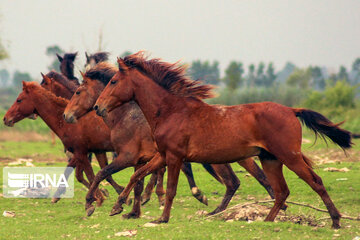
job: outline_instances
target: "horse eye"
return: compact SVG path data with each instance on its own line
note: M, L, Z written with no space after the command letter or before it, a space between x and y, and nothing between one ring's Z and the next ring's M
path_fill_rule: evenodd
M111 84L115 84L117 82L113 80L112 82L111 80Z
M17 99L17 101L19 104L22 100L21 99Z
M80 93L80 91L76 91L76 95L79 95Z

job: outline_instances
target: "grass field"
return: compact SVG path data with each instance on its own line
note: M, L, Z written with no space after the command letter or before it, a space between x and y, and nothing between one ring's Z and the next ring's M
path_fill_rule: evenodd
M116 198L116 192L109 186L102 186L110 191L110 197L105 201L103 207L97 208L92 217L86 217L84 206L85 197L87 190L76 182L75 195L74 199L63 199L56 204L51 204L49 199L7 199L0 195L0 211L16 211L16 217L10 218L0 216L0 239L105 239L119 238L116 233L129 230L137 230L137 234L130 238L139 239L353 239L360 235L360 221L341 220L342 227L339 231L330 229L330 219L322 219L329 215L304 207L289 205L286 215L302 215L314 217L320 226L316 227L297 224L290 222L265 223L261 221L256 221L249 223L245 221L226 221L220 218L208 219L199 214L199 210L212 211L220 202L226 188L218 183L197 164L193 164L195 179L200 189L205 193L209 200L209 206L205 206L192 197L185 176L181 173L177 194L174 203L170 222L156 227L144 227L144 224L160 216L161 212L155 194L152 197L151 201L142 208L142 218L135 220L124 220L120 215L112 217L107 216ZM359 216L360 212L360 141L356 141L355 147L348 158L334 146L330 144L328 149L321 139L310 149L312 139L307 131L304 136L310 139L309 143L304 143L304 151L317 162L324 160L322 164L315 167L316 172L321 176L329 193L340 212L352 216ZM17 158L24 157L34 159L35 166L65 166L65 157L61 143L57 141L54 147L47 141L1 141L0 146L0 180L2 184L2 169L11 161ZM256 200L268 199L264 189L237 164L232 164L241 182L240 187L229 206ZM325 207L319 197L302 181L293 173L285 168L284 172L291 193L288 200L310 204L316 207L324 209ZM114 175L115 180L122 185L126 185L134 169L128 169ZM348 168L350 172L327 172L322 169L327 167ZM124 213L130 212L131 207L126 205ZM97 172L98 167L94 166Z

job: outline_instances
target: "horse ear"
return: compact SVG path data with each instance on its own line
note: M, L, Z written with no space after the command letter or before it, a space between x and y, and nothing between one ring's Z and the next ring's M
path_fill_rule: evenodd
M63 60L63 59L60 55L56 53L56 55L59 61L62 62Z
M22 81L23 89L23 91L28 92L28 84L24 81Z
M46 84L51 84L51 79L47 76L42 73L41 74L42 76L44 81L45 81Z
M88 54L87 53L86 51L85 54L87 62L90 62L90 58Z
M125 63L123 59L118 57L117 60L119 67L119 71L123 73L126 73L128 71L128 67Z
M78 52L76 52L71 55L71 60L74 61L76 57Z

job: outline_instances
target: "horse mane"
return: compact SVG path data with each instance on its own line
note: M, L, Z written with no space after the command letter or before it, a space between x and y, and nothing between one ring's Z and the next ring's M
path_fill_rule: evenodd
M162 87L167 90L171 93L178 96L185 97L192 97L196 99L203 99L210 98L214 97L214 93L212 92L213 86L209 85L202 85L202 81L196 81L191 79L186 73L187 66L179 64L179 62L173 63L164 62L160 58L156 58L148 60L143 51L130 55L126 56L123 60L126 65L131 68L135 68L139 70L149 77L155 82Z
M61 97L58 97L50 91L49 91L42 87L36 82L28 82L27 84L27 88L29 89L33 89L33 91L43 96L44 96L51 101L55 102L55 103L61 107L66 107L68 103L68 100Z
M87 77L91 79L97 80L101 82L105 85L109 84L108 83L118 70L118 68L114 65L108 62L101 62L99 63L85 72L85 77Z
M97 53L90 55L89 59L87 60L94 59L96 63L98 63L108 61L108 60L110 53L108 52L97 52ZM89 62L90 61L86 62L89 63Z
M61 84L65 87L71 92L74 93L78 87L79 86L72 81L71 81L62 74L59 73L53 70L46 74L46 76ZM40 83L43 84L44 80Z

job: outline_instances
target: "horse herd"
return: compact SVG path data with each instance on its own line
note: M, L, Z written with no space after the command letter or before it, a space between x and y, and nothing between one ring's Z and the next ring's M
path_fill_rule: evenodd
M325 136L344 149L351 148L352 135L320 114L309 109L293 108L270 102L247 104L232 106L210 105L202 100L213 97L212 87L190 79L186 73L186 67L177 63L171 64L157 58L149 59L141 52L117 59L118 67L108 62L108 53L101 52L90 56L86 55L87 60L86 71L81 73L83 80L81 86L74 74L74 62L77 54L57 55L61 65L61 74L54 71L42 75L41 85L35 82L23 82L23 90L6 114L3 120L8 127L25 118L33 118L38 115L61 140L69 156L68 166L76 169L75 175L78 181L88 188L85 207L88 217L95 211L94 200L100 207L107 192L99 188L100 182L105 179L113 186L119 196L110 214L111 216L121 213L131 191L134 187L134 199L132 211L123 217L128 218L137 218L141 216L140 206L148 201L155 185L160 204L165 204L162 216L152 223L164 223L169 221L172 202L175 196L180 169L184 172L188 180L192 194L201 202L207 205L207 199L195 184L190 162L201 163L208 172L218 181L226 186L226 192L220 205L209 214L214 214L224 210L241 183L231 168L230 163L237 162L259 181L271 197L275 199L274 205L265 220L273 222L280 209L286 209L286 201L289 191L282 172L283 164L293 171L313 189L321 197L331 217L333 228L339 228L341 216L329 196L319 176L313 171L310 160L301 151L302 130L298 118L317 135ZM129 184L124 188L113 181L112 174L133 166L136 172L131 176ZM94 153L101 169L95 176L88 157L89 153ZM167 166L168 179L166 193L163 188L163 177ZM144 176L152 174L143 196ZM115 152L112 162L108 164L106 152ZM254 162L253 156L258 156L262 165L262 169ZM61 193L65 189L59 188L57 192ZM85 171L87 180L82 176ZM51 201L57 202L58 198ZM72 172L64 172L68 175Z

